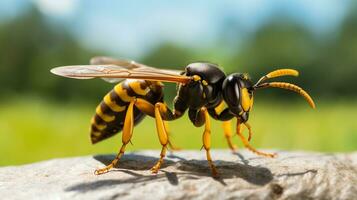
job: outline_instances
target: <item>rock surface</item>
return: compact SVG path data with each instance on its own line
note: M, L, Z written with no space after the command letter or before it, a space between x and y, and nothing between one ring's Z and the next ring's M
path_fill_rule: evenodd
M113 159L115 155L103 155L61 159L56 159L22 166L0 167L0 199L235 199L239 198L246 199L357 199L357 153L345 154L328 154L304 152L278 152L278 157L273 159L269 158L258 157L247 151L241 151L235 154L225 150L215 150L212 154L220 174L220 178L212 179L203 151L180 151L168 156L160 172L156 175L151 174L149 170L155 163L159 155L159 151L148 151L132 152L125 155L120 162L118 167L106 174L98 176L93 174L94 169L108 163Z

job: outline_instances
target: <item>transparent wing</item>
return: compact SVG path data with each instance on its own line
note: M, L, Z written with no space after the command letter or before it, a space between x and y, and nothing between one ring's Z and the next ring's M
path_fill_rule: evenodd
M90 59L90 64L93 65L114 65L119 66L123 68L132 70L133 69L143 67L141 68L149 67L131 60L117 59L109 57L103 56L97 56ZM108 82L113 83L119 82L123 80L122 78L101 78L104 80Z
M117 82L123 79L138 79L158 81L186 83L193 78L179 74L182 71L161 69L150 67L140 64L136 67L131 67L127 65L125 67L117 65L104 65L78 65L57 67L52 69L51 72L57 75L72 78L81 79L102 78L110 82Z
M153 70L168 71L168 73L174 73L178 75L182 74L182 70L169 70L161 69L153 67L143 64L136 62L132 60L117 59L109 57L102 56L98 56L96 57L91 58L90 63L92 65L114 65L119 66L122 68L130 69L131 70L140 68L143 69L145 68L149 70Z
M90 63L90 65L115 65L119 66L123 68L129 69L133 69L141 67L147 67L152 68L150 67L136 62L131 60L117 59L109 57L102 56L99 56L91 58Z

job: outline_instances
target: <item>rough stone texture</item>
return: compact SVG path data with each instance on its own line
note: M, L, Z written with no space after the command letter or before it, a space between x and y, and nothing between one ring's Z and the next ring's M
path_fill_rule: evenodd
M57 159L21 166L0 168L0 199L7 199L238 199L357 199L357 153L345 154L327 154L303 152L279 152L279 157L274 159L258 157L249 152L241 151L235 155L228 151L215 150L212 154L221 176L217 179L212 178L203 151L182 151L169 155L161 171L156 175L151 174L149 169L157 161L159 151L145 151L128 153L122 159L118 167L106 174L98 176L93 174L94 169L108 163L113 159L114 155L104 155L62 159Z

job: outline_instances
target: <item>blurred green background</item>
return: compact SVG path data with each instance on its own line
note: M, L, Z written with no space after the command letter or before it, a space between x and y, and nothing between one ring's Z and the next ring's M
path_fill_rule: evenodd
M357 150L357 124L355 119L357 112L357 78L357 4L352 1L304 1L263 0L247 1L177 1L123 1L65 0L61 1L41 0L5 0L0 2L0 165L22 164L51 158L116 152L121 144L120 134L96 145L91 145L89 138L89 122L96 106L113 85L99 80L74 80L53 76L49 71L52 67L73 64L86 64L93 55L104 55L135 60L146 64L164 68L183 69L188 63L196 61L209 61L220 65L227 73L248 72L254 81L273 69L287 67L298 69L301 77L282 79L299 85L306 89L316 101L317 109L312 111L300 96L283 90L269 89L256 92L255 105L249 117L255 133L251 143L259 149L308 150L330 152L346 152ZM183 118L170 123L173 143L184 149L200 149L202 128L195 128L187 118ZM160 148L153 119L147 117L134 131L133 145L128 150ZM212 143L213 148L228 148L219 122L213 122ZM175 93L175 85L168 84L165 89L167 102L171 102ZM235 135L234 141L242 149L242 145Z

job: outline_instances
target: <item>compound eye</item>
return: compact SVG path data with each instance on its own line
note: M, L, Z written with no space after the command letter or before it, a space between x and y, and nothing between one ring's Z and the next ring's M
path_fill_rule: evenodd
M240 95L240 90L238 84L235 79L229 79L229 78L225 80L223 84L223 96L227 104L231 107L238 107L239 105L240 99L239 101Z

